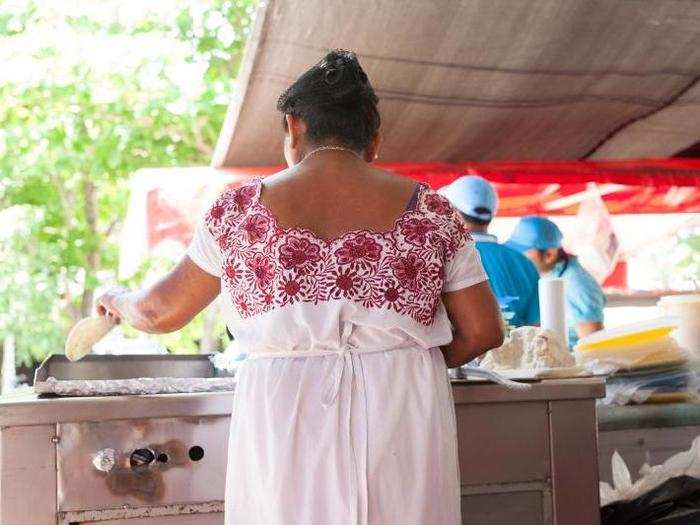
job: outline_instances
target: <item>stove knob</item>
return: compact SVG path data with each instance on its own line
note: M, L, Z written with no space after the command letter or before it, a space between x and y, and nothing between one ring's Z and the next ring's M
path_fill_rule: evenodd
M133 451L130 457L130 465L132 469L134 469L147 466L155 460L155 453L151 449L145 448L141 448Z
M111 448L106 448L101 450L94 454L92 460L93 464L97 470L103 472L107 473L111 471L115 466L117 462L118 454L116 450Z

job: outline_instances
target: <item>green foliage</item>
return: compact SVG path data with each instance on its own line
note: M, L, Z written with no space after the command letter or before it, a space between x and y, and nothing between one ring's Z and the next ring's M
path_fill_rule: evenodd
M123 3L132 9L128 13L119 1L103 0L97 8L89 2L78 4L85 12L61 12L61 2L14 3L13 11L0 6L0 49L11 50L13 60L25 59L26 71L0 84L0 304L0 341L10 333L15 336L18 360L25 365L61 348L66 331L76 319L90 312L97 284L115 281L118 251L117 234L125 213L130 175L141 167L207 165L231 95L256 0L217 1L202 3L167 0L151 3ZM198 319L189 328L163 339L168 346L179 351L194 351L201 336L202 320ZM141 273L164 268L161 262L151 262ZM105 63L115 56L120 61L114 68ZM64 40L53 38L53 34L70 35Z
M37 9L33 2L14 12L10 11L0 12L0 36L10 36L23 33L28 25L32 22L36 15Z
M689 234L679 236L676 251L677 261L673 270L685 279L691 282L694 282L696 287L700 286L700 233L687 233Z

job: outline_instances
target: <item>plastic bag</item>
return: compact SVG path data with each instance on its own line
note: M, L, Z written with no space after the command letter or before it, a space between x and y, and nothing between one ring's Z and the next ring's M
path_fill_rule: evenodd
M697 371L684 368L677 367L645 373L623 374L609 377L606 382L606 396L598 402L602 405L624 405L632 403L644 403L654 395L663 394L685 394L689 396L695 396L700 389L700 378Z
M628 469L619 453L615 452L612 460L613 486L604 482L600 482L600 494L601 506L606 506L619 501L628 501L633 500L653 490L672 478L676 477L687 476L700 479L700 436L694 439L690 449L676 454L660 465L652 466L644 465L640 470L641 478L633 483Z
M248 353L244 352L241 348L239 342L235 340L231 340L227 348L222 352L215 353L210 356L210 360L216 370L217 377L235 377L239 369L246 361L248 357Z
M666 481L656 488L631 501L620 502L604 507L601 511L601 525L697 525L700 521L700 479L688 476L679 476Z

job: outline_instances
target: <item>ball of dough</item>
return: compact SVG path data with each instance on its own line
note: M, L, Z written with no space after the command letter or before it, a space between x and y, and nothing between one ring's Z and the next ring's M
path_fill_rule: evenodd
M567 367L574 366L575 360L562 340L555 332L537 327L525 326L512 330L501 347L490 351L481 359L480 366L493 370L522 369L537 369Z
M562 338L554 331L546 329L539 329L537 333L528 341L523 354L520 368L529 369L557 368L566 367L570 367L575 365L575 359L562 340Z

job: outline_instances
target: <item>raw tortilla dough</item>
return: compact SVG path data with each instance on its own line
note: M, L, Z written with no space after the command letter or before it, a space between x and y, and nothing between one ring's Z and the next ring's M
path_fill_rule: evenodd
M526 326L512 330L502 346L487 353L480 362L480 366L492 370L519 369L535 369L569 367L575 365L575 359L555 332L537 327Z
M83 319L74 326L69 333L65 345L65 354L68 359L72 361L78 360L90 353L92 346L108 333L115 325L113 321L101 316L99 317L91 317Z

